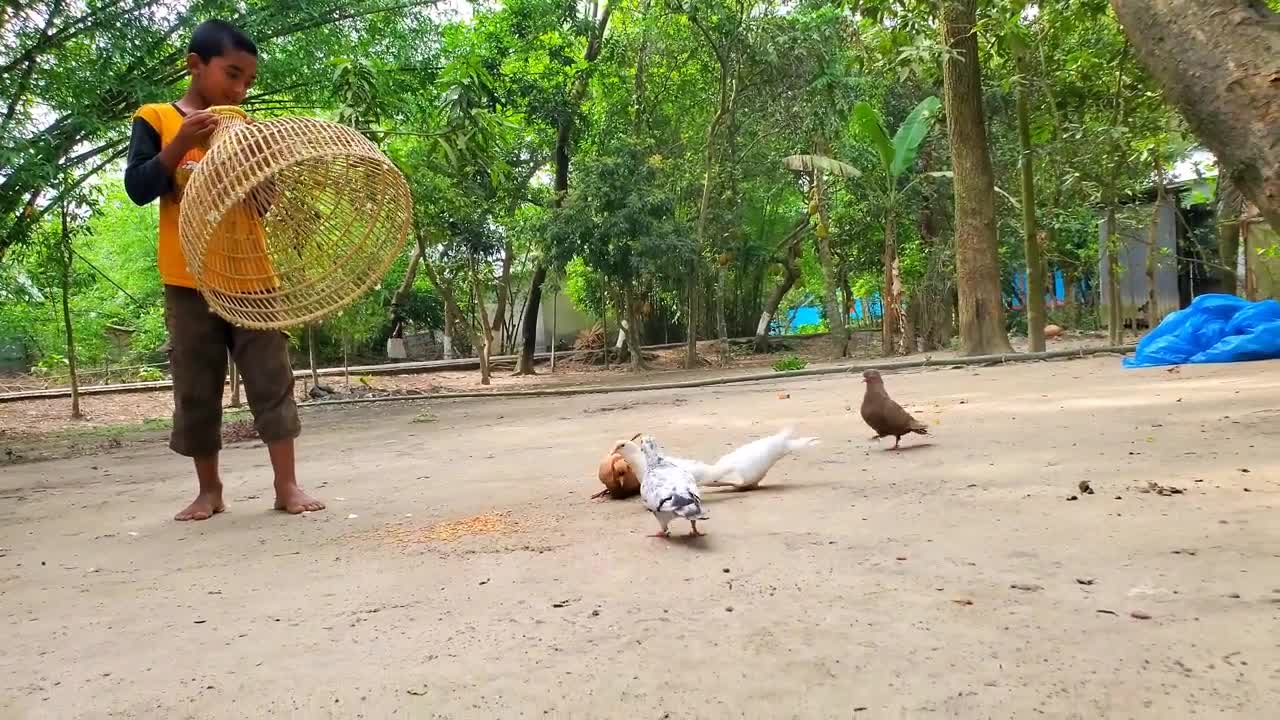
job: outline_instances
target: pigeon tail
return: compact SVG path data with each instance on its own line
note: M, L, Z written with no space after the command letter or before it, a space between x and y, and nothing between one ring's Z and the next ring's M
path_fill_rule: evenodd
M677 493L660 502L658 510L670 512L679 517L692 520L708 519L710 515L706 514L698 497L692 494Z
M816 437L792 438L788 437L786 440L786 449L791 452L818 445L821 441Z

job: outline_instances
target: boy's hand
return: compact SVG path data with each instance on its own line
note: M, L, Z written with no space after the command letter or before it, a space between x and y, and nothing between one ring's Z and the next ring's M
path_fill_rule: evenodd
M204 110L191 113L185 117L182 124L173 141L185 149L189 149L207 141L218 125L218 118L213 114Z

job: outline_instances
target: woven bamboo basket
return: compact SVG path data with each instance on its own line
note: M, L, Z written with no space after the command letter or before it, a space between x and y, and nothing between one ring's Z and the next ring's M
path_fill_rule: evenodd
M308 118L283 118L251 123L237 107L212 108L220 122L210 139L208 151L192 173L183 193L179 222L180 240L188 267L211 310L232 323L255 329L281 329L317 321L350 305L379 282L404 246L411 226L412 200L404 176L371 142L347 126Z

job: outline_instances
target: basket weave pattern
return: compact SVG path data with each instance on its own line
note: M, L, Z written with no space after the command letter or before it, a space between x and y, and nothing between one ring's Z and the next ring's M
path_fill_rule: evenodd
M412 200L404 176L371 142L347 126L308 118L280 118L249 124L237 108L215 109L221 119L206 153L184 189L179 222L181 244L189 269L212 311L235 324L256 329L280 329L313 322L335 313L361 297L382 278L404 246L411 226Z

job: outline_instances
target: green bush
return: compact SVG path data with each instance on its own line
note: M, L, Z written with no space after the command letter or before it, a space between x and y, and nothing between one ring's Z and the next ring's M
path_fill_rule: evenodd
M165 380L165 373L158 368L150 367L140 370L137 374L137 380L141 382L150 382Z
M806 324L795 326L794 335L814 335L829 332L829 327L825 319L817 324Z
M807 361L804 359L795 355L790 355L779 359L773 363L772 368L778 372L784 372L804 369L807 365Z

